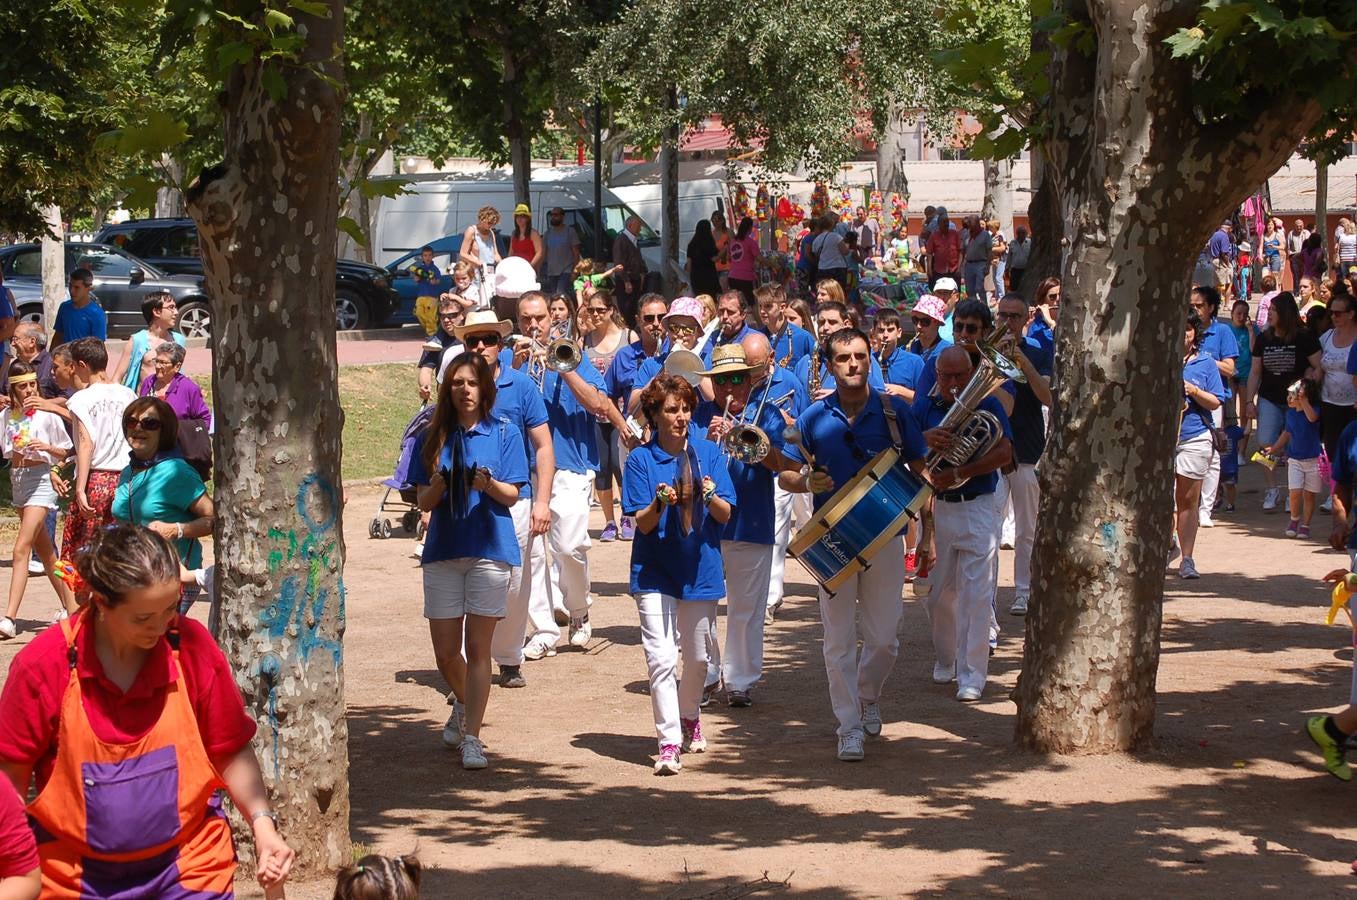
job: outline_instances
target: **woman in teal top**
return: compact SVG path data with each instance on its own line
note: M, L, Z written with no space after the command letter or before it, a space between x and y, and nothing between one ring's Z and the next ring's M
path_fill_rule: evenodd
M147 527L173 542L182 564L191 569L202 567L202 549L198 539L212 534L214 520L213 503L200 476L180 455L176 446L178 421L171 407L163 400L153 397L141 397L129 403L123 415L123 433L132 451L131 464L121 472L111 511L116 519ZM195 590L181 600L181 612L186 612L197 595Z

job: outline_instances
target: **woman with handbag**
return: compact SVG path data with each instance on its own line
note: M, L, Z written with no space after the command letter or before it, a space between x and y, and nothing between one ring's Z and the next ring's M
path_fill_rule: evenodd
M1199 578L1193 555L1199 520L1198 509L1202 486L1217 446L1212 425L1212 412L1223 404L1227 395L1215 360L1200 351L1206 329L1202 319L1194 313L1188 316L1184 339L1183 379L1184 383L1184 404L1175 459L1176 545L1171 552L1170 563L1181 553L1183 558L1177 573L1181 579Z

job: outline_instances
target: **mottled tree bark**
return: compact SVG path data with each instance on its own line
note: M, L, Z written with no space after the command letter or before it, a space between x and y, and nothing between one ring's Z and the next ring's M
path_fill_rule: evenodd
M275 100L265 88L264 68L257 62L234 68L225 87L225 158L221 165L205 170L187 192L188 209L197 221L208 291L213 298L213 392L216 409L216 587L223 611L220 639L259 730L254 743L282 833L297 852L302 873L328 871L350 859L349 798L342 670L344 611L341 463L341 413L337 389L334 301L339 159L342 4L328 0L329 18L296 15L307 39L300 63L285 67L286 96Z
M66 273L63 243L65 237L60 206L43 206L43 215L48 232L40 237L43 305L43 315L46 329L50 337L59 306L67 297L68 273Z
M1320 115L1314 101L1292 96L1284 106L1257 110L1255 122L1203 124L1193 115L1190 64L1172 59L1163 39L1190 22L1197 2L1069 2L1063 10L1097 37L1092 55L1081 55L1077 40L1054 50L1048 172L1063 202L1064 236L1068 241L1058 338L1052 437L1041 465L1042 498L1034 559L1034 588L1017 699L1017 739L1032 750L1092 754L1141 747L1152 738L1163 586L1171 523L1174 448L1182 402L1181 357L1187 286L1197 253L1212 228L1283 162Z
M679 188L678 153L680 134L680 127L676 123L663 130L659 161L661 173L662 213L661 256L663 261L662 284L666 296L676 296L679 291L679 277L675 269L678 263L680 226L679 222L678 193ZM666 107L672 115L677 113L677 90L671 86L666 92Z
M1031 162L1033 191L1028 209L1029 229L1031 234L1032 248L1021 284L1013 286L1032 302L1038 284L1048 276L1061 274L1064 254L1063 242L1064 236L1062 205L1054 180L1045 176L1048 168L1042 147L1033 147Z
M908 198L908 182L904 166L912 133L909 128L909 110L903 103L893 102L888 112L876 151L876 179L881 191L887 194L894 192Z
M519 96L520 87L517 82L519 77L517 61L514 51L505 39L503 53L502 80L503 104L503 122L510 153L510 159L515 191L515 203L530 204L531 158L531 147L522 118L522 111ZM510 230L515 226L511 221L505 227Z

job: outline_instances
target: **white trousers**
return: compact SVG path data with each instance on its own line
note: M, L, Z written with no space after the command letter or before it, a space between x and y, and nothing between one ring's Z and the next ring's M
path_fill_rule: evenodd
M965 502L951 503L939 500L934 504L935 544L938 556L932 575L933 587L924 605L930 619L937 664L944 669L955 666L959 688L984 688L989 658L989 636L996 585L998 547L1002 498L993 492Z
M591 604L588 553L591 543L588 531L589 503L595 473L582 474L558 469L555 474L550 502L550 526L546 536L551 558L548 564L542 540L535 540L529 560L531 576L531 596L528 612L528 638L543 637L553 646L560 638L560 628L555 621L553 605L563 606L572 618L579 618L588 613Z
M524 565L511 568L505 616L497 623L492 641L492 660L502 666L518 666L524 662L523 649L525 643L531 582L523 577ZM532 499L520 498L510 509L522 560L527 564L530 552L529 542ZM540 539L532 542L540 546Z
M764 616L770 592L769 580L774 558L774 546L739 541L722 541L722 553L727 595L726 633L722 672L726 689L747 691L753 688L762 675Z
M784 490L775 483L774 512L774 542L770 559L769 578L767 586L765 608L778 608L783 600L785 585L785 562L792 530L794 499L797 495ZM727 563L727 573L730 568Z
M642 644L648 671L653 714L658 744L661 749L667 744L680 745L682 741L681 719L698 719L706 669L709 634L715 626L717 601L685 601L666 594L651 592L634 595L640 620ZM680 652L683 660L682 678L678 678L677 669Z
M1015 592L1019 595L1031 595L1031 562L1040 495L1039 484L1035 465L1020 463L1012 474L1007 476L1010 502L1014 519L1013 545L1014 549L1014 572Z
M1211 457L1206 476L1203 481L1199 505L1199 515L1209 518L1217 496L1220 478L1220 455L1211 444ZM1212 411L1212 419L1214 427L1218 428L1222 427L1224 410L1223 405Z
M897 535L883 547L866 570L847 580L832 597L822 590L819 595L821 616L824 631L823 648L831 705L838 723L837 733L841 736L862 729L861 703L878 702L885 681L894 667L899 645L897 632L903 609L904 557L903 539ZM858 655L858 631L856 620L860 615L862 654Z

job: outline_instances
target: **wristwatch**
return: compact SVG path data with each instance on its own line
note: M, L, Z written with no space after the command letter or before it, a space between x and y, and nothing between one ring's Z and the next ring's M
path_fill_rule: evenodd
M278 816L273 810L266 808L253 812L250 816L251 827L260 818L266 817L272 820L275 826L278 824Z

